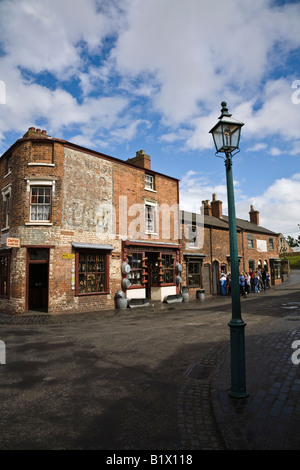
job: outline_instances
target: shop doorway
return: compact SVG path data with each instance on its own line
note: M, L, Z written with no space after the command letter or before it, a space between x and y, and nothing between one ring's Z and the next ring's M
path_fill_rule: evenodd
M145 256L147 258L146 263L147 271L148 275L147 278L148 280L146 290L146 296L147 298L151 299L151 290L153 287L157 287L160 285L159 280L159 253L155 252L147 252L146 251Z
M27 306L28 310L36 310L46 312L48 311L48 289L49 267L49 249L28 249L28 264L27 271L28 275L27 284Z

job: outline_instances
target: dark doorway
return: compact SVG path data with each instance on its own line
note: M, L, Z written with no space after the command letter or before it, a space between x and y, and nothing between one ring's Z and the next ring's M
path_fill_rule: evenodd
M48 310L48 264L49 250L33 250L28 250L28 310L37 310L47 312Z
M159 253L151 252L146 252L145 256L147 257L146 263L148 275L148 281L146 291L146 297L150 299L151 299L151 287L156 287L160 285L159 282L159 263L158 256L159 258Z

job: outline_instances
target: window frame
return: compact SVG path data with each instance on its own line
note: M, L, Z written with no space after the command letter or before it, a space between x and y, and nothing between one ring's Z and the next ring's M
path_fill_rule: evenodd
M129 275L128 273L128 278L131 282L131 286L129 287L134 287L134 288L143 286L143 263L144 253L139 251L132 251L128 257L128 265L129 263L131 269ZM136 260L133 265L133 258L136 257ZM138 280L136 281L140 280L140 282L132 282ZM139 261L140 263L140 267L138 267Z
M274 237L269 237L269 251L274 251L275 247L274 249Z
M106 295L110 293L109 288L109 254L106 250L91 249L87 249L77 249L75 253L75 295L80 297L84 296L97 295ZM104 266L104 271L85 271L86 273L95 274L104 274L104 290L102 291L90 292L86 291L84 292L80 292L79 283L79 274L83 274L79 270L80 255L84 255L86 258L86 265L88 265L88 256L103 256Z
M163 286L174 285L175 283L175 261L174 254L172 253L160 253L159 258L160 256L161 262L161 281L159 284ZM167 282L166 280L168 276L166 275L169 275L169 279ZM168 266L167 263L167 258L168 260Z
M188 287L193 288L197 288L201 287L202 275L201 269L202 267L202 261L200 260L188 260L187 265L187 283ZM199 271L195 273L190 273L190 266L193 265L198 265L199 269ZM191 284L189 279L195 276L199 277L199 284Z
M10 271L11 253L6 253L0 252L0 298L3 299L9 299L10 297ZM2 273L2 267L4 263L1 260L5 258L7 258L7 265L6 263L7 268L5 274ZM6 285L5 292L3 292L3 287L5 281Z
M248 232L247 237L247 248L250 249L254 249L254 239L253 234L249 234Z
M9 184L9 185L2 189L3 209L3 217L2 221L6 222L5 223L5 227L1 229L2 231L7 230L10 228L10 223L11 203L11 184ZM9 204L7 204L7 201L9 201Z
M52 215L53 203L55 192L55 185L56 181L55 180L45 179L27 179L27 191L29 194L28 198L30 198L28 202L29 206L28 211L29 211L28 218L28 222L25 223L25 225L38 225L51 226L52 224ZM49 187L51 188L50 195L51 200L50 207L50 219L48 220L37 220L35 221L31 220L31 188L33 187Z
M149 173L145 173L144 189L151 191L155 191L155 179L154 175L153 175ZM150 178L150 182L148 181L147 183L147 178Z
M30 190L30 203L29 222L32 223L49 223L51 222L52 214L52 192L50 186L31 185ZM35 205L36 207L36 214L38 214L38 208L41 207L45 208L45 207L49 208L49 211L45 212L50 216L46 219L33 219L32 216L33 212L32 209ZM44 199L47 197L51 198L49 203L43 202L42 203L38 202L38 199L41 197L45 198ZM38 191L36 195L37 196L37 201L33 203L32 199L33 195L33 190L37 190ZM40 190L44 190L44 193L39 193ZM45 190L49 190L49 195L48 193L47 195ZM44 216L44 209L42 213Z
M145 233L146 234L157 234L157 203L155 202L156 203L149 201L145 201L144 209ZM147 207L152 208L153 212L153 230L149 229L148 226L149 218L146 216L148 215L147 211Z

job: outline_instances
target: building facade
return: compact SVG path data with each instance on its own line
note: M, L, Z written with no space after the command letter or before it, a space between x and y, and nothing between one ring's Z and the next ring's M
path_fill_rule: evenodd
M0 159L0 176L2 196L0 266L0 310L21 314L29 310L43 310L51 313L91 311L115 307L116 292L122 290L128 299L147 297L154 300L163 300L165 296L178 293L180 288L176 278L176 265L180 260L180 241L178 237L179 205L178 180L151 170L151 158L141 149L134 158L125 161L102 154L50 136L44 130L29 128L28 132L5 152Z
M201 214L181 212L181 220L185 228L182 240L182 263L183 267L182 278L183 283L188 287L191 298L195 297L198 289L204 289L206 294L220 294L220 288L219 278L222 272L226 273L230 272L230 249L228 216L222 215L222 203L214 194L211 202L207 200L202 202ZM255 271L264 269L270 273L271 283L275 285L282 282L281 263L279 256L279 234L269 230L259 225L259 214L251 205L249 215L249 221L237 218L237 233L239 264L241 272Z

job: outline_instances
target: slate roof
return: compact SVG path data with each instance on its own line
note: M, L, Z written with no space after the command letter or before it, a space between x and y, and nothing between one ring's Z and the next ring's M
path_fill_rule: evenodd
M250 232L254 232L267 234L275 236L279 234L261 226L246 220L238 218L236 219L237 230L244 230ZM210 227L209 226L218 228L229 229L229 220L228 216L223 215L222 218L217 218L212 216L204 215L204 226ZM203 222L202 216L199 214L192 213L188 211L181 211L181 220L184 221L191 222L189 221L197 222L197 215L199 218L199 224Z

